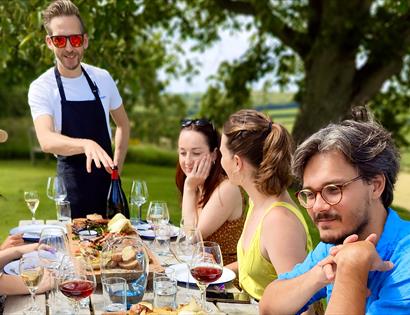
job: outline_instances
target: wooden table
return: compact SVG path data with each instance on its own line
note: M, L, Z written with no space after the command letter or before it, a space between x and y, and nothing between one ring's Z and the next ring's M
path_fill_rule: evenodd
M227 314L231 315L240 314L258 314L258 306L254 304L212 303L208 303L209 307L215 310L216 314ZM23 310L30 304L30 295L25 295L23 296L9 296L6 300L4 310L4 314L14 314L19 315L23 314ZM104 302L100 284L91 296L89 305L85 308L80 308L80 315L98 315L104 313ZM47 315L56 313L47 307L48 294L41 294L36 296L36 301L43 313ZM163 266L167 266L178 263L174 256L171 253L166 256L157 256ZM58 301L57 305L63 310L69 308L68 299L58 292ZM187 292L185 286L178 286L177 302L182 299ZM153 298L152 290L148 289L144 295L144 301L148 301L152 302ZM230 283L225 285L227 291L236 292L239 290L232 284ZM189 293L199 297L199 290L191 289L190 288ZM31 224L31 220L27 220L23 221L20 221L20 226L27 224ZM55 220L47 220L46 224L59 224L59 222ZM44 223L40 219L37 223Z

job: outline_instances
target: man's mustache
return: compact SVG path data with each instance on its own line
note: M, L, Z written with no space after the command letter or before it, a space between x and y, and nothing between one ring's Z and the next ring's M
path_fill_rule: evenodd
M338 214L334 213L324 213L320 212L322 213L315 214L314 218L314 222L316 223L322 220L341 220L341 218Z

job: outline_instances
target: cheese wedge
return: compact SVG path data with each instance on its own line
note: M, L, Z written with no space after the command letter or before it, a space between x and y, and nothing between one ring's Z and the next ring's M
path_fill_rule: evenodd
M119 219L108 227L108 231L112 233L119 233L127 231L133 229L131 223L128 219L124 218L125 219Z
M127 220L127 219L123 214L119 213L118 213L108 222L107 226L109 230L110 229L110 225L111 226L117 222L118 220L123 219Z

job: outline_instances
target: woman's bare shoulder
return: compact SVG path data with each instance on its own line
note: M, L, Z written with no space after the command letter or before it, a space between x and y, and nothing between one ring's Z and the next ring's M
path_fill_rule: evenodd
M221 183L216 188L222 192L227 193L237 194L241 194L241 192L238 186L233 184L228 180L230 179L225 179L221 181Z

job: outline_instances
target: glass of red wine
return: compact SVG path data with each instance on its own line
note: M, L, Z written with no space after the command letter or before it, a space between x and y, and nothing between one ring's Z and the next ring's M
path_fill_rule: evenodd
M206 289L209 284L217 280L222 276L223 268L223 263L221 251L220 246L214 242L204 241L196 244L194 249L192 258L190 262L190 271L193 278L197 281L197 285L201 292L201 301L203 310L209 312L206 306Z
M90 260L84 257L77 257L65 256L60 268L59 281L58 287L61 293L72 301L74 305L74 310L75 314L79 314L79 301L90 296L94 291L96 287L96 279Z

